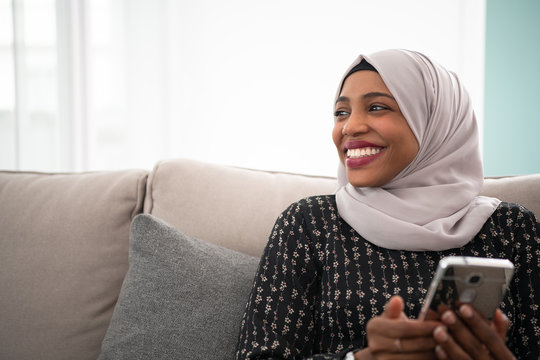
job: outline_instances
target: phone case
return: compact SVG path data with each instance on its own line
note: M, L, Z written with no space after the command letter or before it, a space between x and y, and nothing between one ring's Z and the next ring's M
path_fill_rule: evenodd
M513 275L514 267L509 260L501 259L470 257L447 257L440 260L434 279L431 283L424 303L419 318L424 319L430 311L436 312L440 305L445 304L455 310L464 303L468 303L490 320L502 300Z

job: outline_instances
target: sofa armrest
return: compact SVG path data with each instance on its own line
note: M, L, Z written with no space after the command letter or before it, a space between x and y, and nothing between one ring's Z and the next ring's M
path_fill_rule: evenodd
M142 211L142 204L148 172L141 170L68 174L55 174L0 171L0 268L0 359L82 359L95 360L99 354L101 342L107 329L128 265L129 229L132 218Z

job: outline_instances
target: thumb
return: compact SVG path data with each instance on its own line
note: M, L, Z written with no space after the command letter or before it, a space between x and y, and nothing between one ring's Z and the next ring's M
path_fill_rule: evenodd
M404 304L403 299L399 296L393 296L386 305L383 313L382 316L391 319L397 319L401 317L405 317L404 310Z

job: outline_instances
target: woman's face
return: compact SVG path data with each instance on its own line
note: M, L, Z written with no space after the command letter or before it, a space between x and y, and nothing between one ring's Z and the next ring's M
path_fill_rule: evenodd
M377 72L366 70L362 70L352 74L346 79L340 95L335 104L335 124L332 136L341 161L345 167L348 180L354 187L379 187L388 183L414 159L419 149L418 142L401 112L397 103Z

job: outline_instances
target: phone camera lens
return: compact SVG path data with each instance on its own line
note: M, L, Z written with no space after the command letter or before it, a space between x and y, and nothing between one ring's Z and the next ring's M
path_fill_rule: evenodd
M482 276L478 274L473 274L475 275L471 275L468 280L468 283L472 285L478 285L482 280Z

